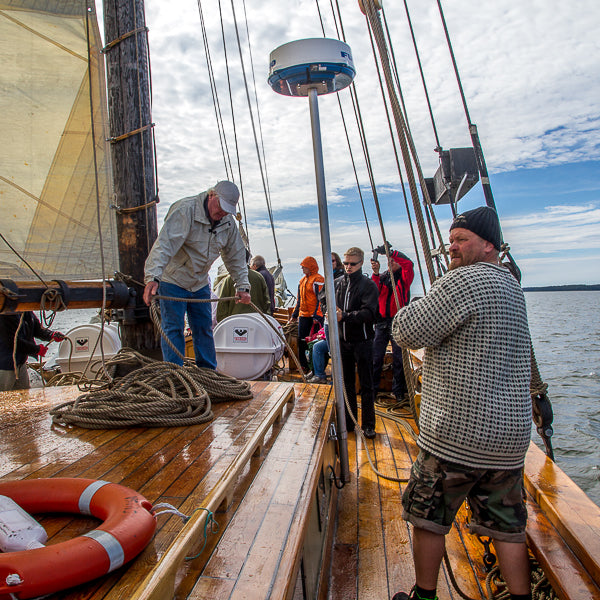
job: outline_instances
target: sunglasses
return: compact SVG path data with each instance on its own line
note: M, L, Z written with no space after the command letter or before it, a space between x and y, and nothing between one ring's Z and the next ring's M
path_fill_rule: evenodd
M344 261L343 264L345 266L355 266L361 263L363 261L354 262Z

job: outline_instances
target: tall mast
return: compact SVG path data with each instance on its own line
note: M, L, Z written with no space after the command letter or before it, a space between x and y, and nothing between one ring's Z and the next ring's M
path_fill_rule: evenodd
M157 200L150 93L150 80L147 35L143 0L104 0L104 26L105 30L108 100L110 119L111 151L113 164L117 231L119 243L119 262L121 272L136 281L143 282L144 262L157 235L157 222L156 205ZM143 351L157 349L154 332L140 289L135 308L125 310L122 331L123 346Z

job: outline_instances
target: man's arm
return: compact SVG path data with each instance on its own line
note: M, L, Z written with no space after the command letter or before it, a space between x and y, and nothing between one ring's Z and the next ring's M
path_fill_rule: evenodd
M403 253L399 251L394 251L401 268L396 277L396 285L398 293L403 305L407 304L410 298L410 287L414 279L414 265L411 259Z
M33 312L31 315L33 319L33 327L34 337L42 340L48 342L52 341L53 337L53 331L49 329L43 328L39 320Z
M313 319L316 319L318 316L318 312L321 305L320 299L321 293L324 287L324 279L321 275L320 279L317 278L313 283L313 289L317 301L313 315Z
M194 222L193 211L187 210L185 206L180 204L170 210L158 236L154 243L146 260L144 268L144 282L146 286L144 292L144 301L149 304L152 295L155 295L163 272L170 260L174 257L184 244L189 234L190 229Z
M448 272L443 278L436 281L425 297L409 304L400 310L393 319L392 332L395 341L401 346L407 348L435 347L441 345L444 340L470 317L472 311L468 301L461 293L464 283L458 272Z

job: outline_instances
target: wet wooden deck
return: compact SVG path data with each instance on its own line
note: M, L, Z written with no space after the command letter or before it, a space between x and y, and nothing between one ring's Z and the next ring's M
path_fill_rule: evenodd
M159 516L156 537L137 559L113 573L75 589L51 597L67 600L167 598L245 598L359 600L387 599L400 589L409 590L414 581L410 528L401 518L401 495L417 452L410 419L405 423L379 412L376 439L366 441L353 433L348 435L351 480L338 492L330 479L332 467L339 474L330 427L334 415L332 387L303 384L252 382L253 400L215 404L213 422L192 427L109 430L64 429L51 426L49 409L80 394L75 387L0 393L0 479L55 477L84 477L121 483L142 493L151 503L168 502L193 518L185 527L177 516ZM528 456L527 474L530 543L540 561L549 569L562 598L600 599L600 510L533 446ZM472 598L486 598L481 543L467 532L466 515L462 511L446 542L454 575L463 591ZM82 534L98 525L93 518L41 517L53 544ZM199 508L210 506L220 530L207 538L189 527L195 523L203 531ZM440 600L459 598L444 567L437 590ZM368 462L367 449L378 471L404 481L396 482L377 477ZM327 541L332 533L331 554L315 540L321 534ZM322 561L325 566L332 559L322 582L314 573ZM332 497L332 512L326 503Z
M53 427L48 410L62 402L73 400L80 392L75 387L52 388L0 394L0 479L60 477L81 477L106 480L128 486L145 496L152 504L167 502L192 518L185 526L178 516L159 516L155 538L137 559L105 577L51 597L68 599L197 598L248 598L290 597L296 587L312 499L329 491L330 481L323 474L330 462L336 468L335 442L330 440L329 430L333 404L329 402L330 388L286 383L252 382L253 400L214 404L215 419L208 423L191 427L104 430ZM99 524L95 519L79 517L39 516L52 544L83 534ZM219 530L204 540L202 524L194 531L190 528L206 514L200 507L212 511Z
M402 518L401 496L409 477L412 464L419 452L411 432L414 423L407 412L404 426L399 418L378 410L376 430L378 435L374 440L366 440L359 435L349 434L349 452L352 481L340 491L338 521L333 552L330 600L353 598L359 600L390 598L400 590L409 591L414 583L414 574L411 545L411 528ZM485 598L482 583L485 579L481 558L483 547L471 535L465 534L464 524L452 529L447 540L447 546L455 576L462 590L472 598ZM442 600L460 597L452 587L445 569L439 580L438 597ZM398 482L377 477L369 464L367 450L371 455L371 459L378 471L385 475L402 480Z

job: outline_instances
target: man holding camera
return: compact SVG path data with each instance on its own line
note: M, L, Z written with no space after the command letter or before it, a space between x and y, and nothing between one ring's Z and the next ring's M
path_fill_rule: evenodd
M393 338L391 332L393 318L400 308L408 304L410 297L410 287L414 278L413 262L402 252L392 250L387 242L389 255L388 269L380 275L380 263L377 258L377 254L386 255L386 249L383 245L374 250L371 265L373 273L372 278L379 290L379 312L375 328L375 335L373 345L373 384L376 392L379 388L384 359L388 344L391 340L393 360L393 373L392 392L398 402L402 403L407 390L402 361L402 351ZM394 289L396 290L399 306L396 301L396 295Z

